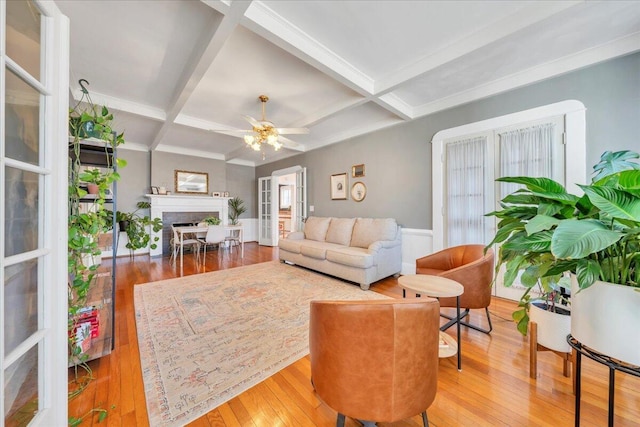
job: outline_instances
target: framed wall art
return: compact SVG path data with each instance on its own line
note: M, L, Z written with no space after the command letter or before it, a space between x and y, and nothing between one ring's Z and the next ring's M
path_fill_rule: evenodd
M330 190L331 200L347 200L347 173L342 173L338 174L331 175L330 184Z
M363 164L358 164L360 165L356 165L352 166L352 176L353 178L357 178L364 177L365 175L365 165Z
M204 172L196 172L179 170L175 170L175 187L176 193L199 194L207 195L209 191L208 180L208 173Z

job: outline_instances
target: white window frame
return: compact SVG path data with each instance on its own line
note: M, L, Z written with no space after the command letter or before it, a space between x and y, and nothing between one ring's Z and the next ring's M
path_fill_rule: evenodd
M574 100L568 100L552 104L506 115L444 130L435 134L431 141L432 145L432 214L433 252L444 249L445 235L444 209L445 205L444 192L445 183L444 156L446 141L461 139L466 136L479 134L509 127L521 123L531 122L557 116L564 116L565 124L565 168L564 179L568 191L580 193L580 188L575 184L586 183L586 109L580 101ZM495 225L491 231L495 234Z
M0 230L4 233L4 170L7 164L40 174L39 225L39 248L31 253L21 254L8 258L4 258L4 245L0 250L0 282L4 283L4 270L7 265L37 256L40 260L38 279L38 331L18 346L11 354L5 355L4 346L4 327L0 328L0 357L2 368L0 372L0 383L5 384L4 372L8 366L35 344L38 348L38 373L39 409L29 425L64 425L68 424L67 407L68 403L67 392L68 341L67 336L68 304L67 289L67 197L68 131L69 21L51 1L33 0L41 12L42 26L41 65L41 81L37 81L11 59L6 57L6 0L1 0L0 5L0 84L2 88L0 102L5 104L5 68L8 67L44 95L42 99L40 164L35 166L4 158L4 149L0 155L0 174L3 178L3 182L0 192ZM0 310L4 310L4 297L0 289ZM4 114L0 118L0 131L4 133ZM0 402L0 412L5 413L3 398ZM4 426L4 415L0 425Z

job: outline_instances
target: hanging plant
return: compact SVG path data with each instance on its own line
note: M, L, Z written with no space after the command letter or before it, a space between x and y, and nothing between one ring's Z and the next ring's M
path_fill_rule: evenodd
M86 363L88 356L83 352L80 342L89 331L79 325L80 314L86 304L89 292L96 280L96 272L99 263L92 262L93 258L100 256L99 240L100 234L112 228L109 222L110 210L104 208L112 184L120 178L114 167L120 168L126 166L126 161L119 159L113 164L113 150L124 142L123 134L117 134L111 127L113 116L106 107L97 107L91 102L88 92L80 80L83 95L78 104L69 110L70 158L68 178L69 215L68 220L68 329L69 361L74 367L74 376L69 385L69 400L82 392L93 378L90 366ZM104 146L105 167L81 169L81 145L87 138ZM89 184L95 185L96 189L91 208L81 212L80 207L81 200L87 196L87 188ZM97 408L90 413L99 413L100 418L106 417L106 410ZM78 421L75 417L69 417L70 425Z

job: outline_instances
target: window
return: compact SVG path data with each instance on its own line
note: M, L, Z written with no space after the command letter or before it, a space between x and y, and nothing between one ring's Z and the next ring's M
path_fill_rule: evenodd
M495 179L502 176L542 176L549 177L561 183L586 182L586 160L584 106L576 101L566 101L560 103L508 115L439 132L433 138L433 250L468 243L488 244L494 236L496 227L495 219L483 216L497 208L501 198L518 188L512 184L496 183ZM568 167L566 159L571 159L572 167Z

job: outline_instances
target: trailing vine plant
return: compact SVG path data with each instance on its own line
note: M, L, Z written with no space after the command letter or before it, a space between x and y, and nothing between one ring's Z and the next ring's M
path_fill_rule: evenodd
M99 235L113 227L108 221L112 213L104 207L108 192L114 182L121 178L113 166L120 168L126 166L126 161L119 159L113 164L112 150L124 143L123 133L115 133L111 127L113 116L106 107L97 107L92 103L88 93L81 80L83 95L81 99L69 112L70 154L68 181L69 212L68 223L68 328L69 361L74 367L75 378L71 382L69 389L69 400L82 392L93 378L91 369L87 363L88 355L84 353L79 342L83 338L82 331L78 332L79 315L86 304L89 292L96 280L97 263L92 262L93 257L100 256ZM80 160L81 142L86 139L103 143L106 167L82 170ZM80 202L87 194L86 184L97 184L98 191L90 209L80 210ZM99 413L102 419L106 415L106 411L98 408L91 413ZM78 423L78 418L70 417L69 423ZM83 375L78 370L84 370Z

